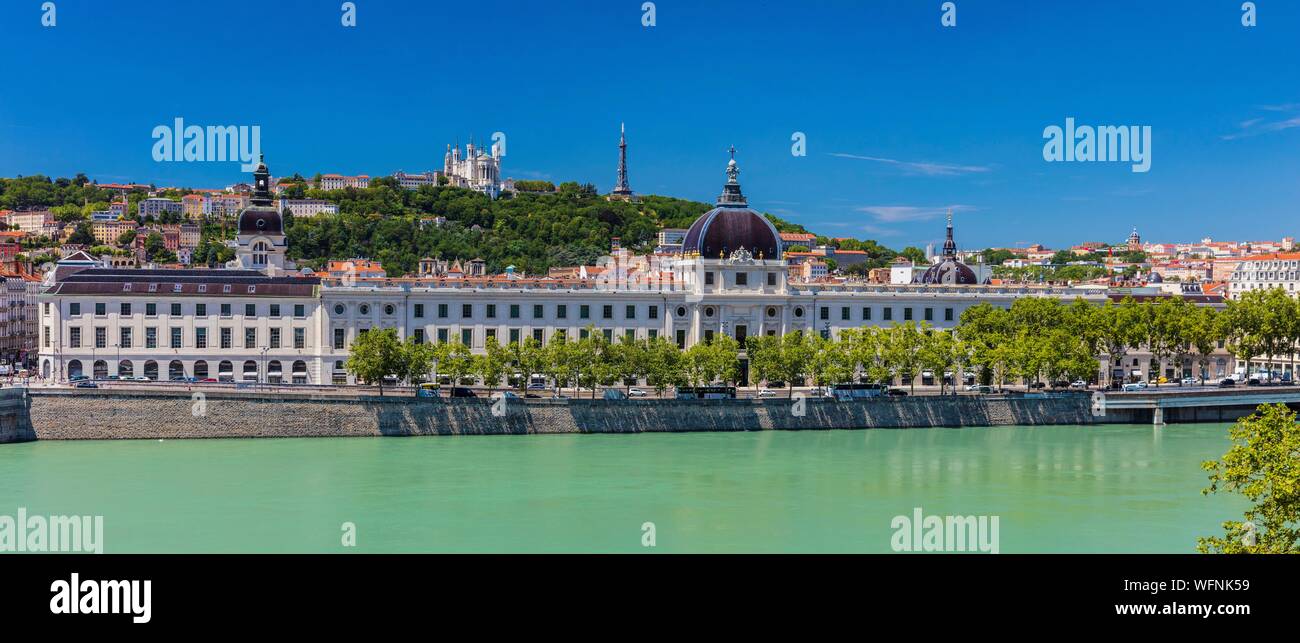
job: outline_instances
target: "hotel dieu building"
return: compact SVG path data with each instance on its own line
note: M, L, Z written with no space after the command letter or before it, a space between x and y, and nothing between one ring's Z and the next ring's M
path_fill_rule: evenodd
M592 329L609 337L663 337L685 347L723 333L742 340L754 334L779 335L798 330L835 336L844 328L924 321L937 328L953 328L966 308L983 302L1005 307L1021 296L1081 298L1100 304L1107 296L1095 289L1019 285L1006 287L977 284L974 272L957 260L950 219L943 257L913 285L801 283L789 280L777 231L765 217L749 207L740 187L734 149L723 191L713 209L698 218L684 236L681 253L638 257L616 247L598 275L585 278L447 275L421 268L421 276L397 278L323 278L296 269L288 260L280 213L273 208L265 164L257 167L252 204L239 215L235 260L224 270L124 270L99 267L91 258L73 254L48 273L39 299L41 315L39 366L42 377L64 380L75 375L170 379L181 376L224 380L318 384L354 382L343 367L352 341L369 328L395 328L400 337L429 342L460 341L479 353L490 338L504 344L530 337L546 342L559 332L575 338Z

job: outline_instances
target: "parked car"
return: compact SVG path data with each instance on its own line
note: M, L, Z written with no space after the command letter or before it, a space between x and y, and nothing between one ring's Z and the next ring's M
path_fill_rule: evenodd
M887 396L897 396L899 397L908 395L908 392L901 389L890 389L884 394Z
M75 388L99 388L96 382L88 379L79 381L75 384Z
M527 385L526 390L541 390L543 391L548 389L547 383L541 382L531 382Z
M86 381L90 379L88 375L80 374L78 375L74 375L68 378L68 383L74 383L82 381Z
M646 390L639 388L633 387L628 390L628 395L632 397L644 397L648 395Z
M478 397L474 391L465 387L452 387L450 397L455 398L473 398Z
M1138 392L1147 389L1149 385L1145 382L1135 382L1122 385L1122 391L1127 392Z
M1084 389L1088 388L1088 383L1083 380L1076 380L1070 383L1070 388L1080 389Z
M215 378L205 378L201 380L198 380L203 383L215 383L219 381Z
M757 391L754 397L757 398L773 398L778 395L772 390L767 388L762 388Z
M608 388L604 390L603 399L608 400L624 400L629 397L622 391L618 389Z
M1188 377L1180 379L1179 384L1181 386L1194 386L1198 384L1198 380L1196 378Z
M1228 388L1235 387L1237 383L1237 380L1233 378L1224 378L1219 382L1218 386L1221 388Z

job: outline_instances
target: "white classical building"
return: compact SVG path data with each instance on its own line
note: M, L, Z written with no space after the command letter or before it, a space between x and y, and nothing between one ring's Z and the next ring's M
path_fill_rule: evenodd
M1292 295L1297 294L1297 284L1300 284L1300 253L1269 253L1271 254L1254 255L1242 258L1231 274L1229 281L1228 295L1230 299L1239 299L1243 292L1273 288L1280 288Z
M264 164L256 171L253 204L240 215L235 261L225 270L127 270L63 264L48 274L42 294L40 369L44 375L62 380L75 374L162 378L186 377L318 384L352 382L344 367L351 344L360 334L374 328L393 328L401 338L424 342L462 342L478 354L491 339L503 344L530 338L546 343L558 334L577 338L594 331L608 337L665 338L685 348L723 333L741 341L752 335L782 335L796 330L835 336L846 328L922 321L941 329L955 327L965 309L984 302L1008 308L1018 297L1082 298L1100 305L1107 297L1095 289L1027 285L1001 286L944 282L928 284L798 284L790 281L779 234L763 215L749 208L738 181L739 170L733 157L718 206L698 218L682 236L680 253L641 258L649 270L630 270L634 258L625 250L615 251L596 278L434 275L402 278L331 278L288 273L280 213L271 207ZM747 363L742 352L742 377Z
M295 217L307 218L314 217L320 214L338 214L338 204L322 199L280 199L279 208L281 212L287 210Z

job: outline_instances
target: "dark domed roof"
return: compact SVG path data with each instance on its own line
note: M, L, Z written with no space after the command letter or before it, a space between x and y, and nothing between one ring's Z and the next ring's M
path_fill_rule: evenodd
M725 257L742 248L761 259L778 259L780 255L780 237L774 226L761 214L749 208L738 183L739 170L734 158L734 148L727 170L728 180L715 208L702 215L690 226L683 240L682 251L686 253L696 253L705 258Z
M272 235L278 235L283 234L281 214L272 207L251 206L241 212L238 222L238 234L245 235L267 234Z
M251 201L251 205L240 213L238 221L238 235L255 235L259 234L274 235L283 235L283 225L281 213L273 207L269 186L269 171L263 159L259 158L259 163L254 172L254 191Z
M923 273L920 283L929 284L965 284L969 285L977 284L978 280L973 270L963 263L954 259L946 258L939 263L932 266Z
M924 272L919 280L923 284L962 285L975 285L979 283L978 279L974 271L965 264L957 260L957 248L953 237L952 214L950 209L948 216L946 238L943 248L943 253L941 261L933 265Z

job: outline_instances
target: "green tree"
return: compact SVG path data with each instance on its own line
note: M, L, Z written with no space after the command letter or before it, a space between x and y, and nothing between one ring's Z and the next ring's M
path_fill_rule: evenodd
M494 337L486 340L484 354L474 357L474 372L492 392L501 383L507 371L511 356L508 350L500 345Z
M351 346L345 367L358 379L364 382L378 385L380 395L383 396L383 381L386 376L400 376L406 369L406 359L395 329L375 329L359 334Z
M1295 413L1282 404L1260 406L1256 413L1235 423L1228 433L1233 445L1221 460L1204 462L1202 466L1209 474L1210 485L1202 493L1209 494L1222 490L1243 495L1252 505L1244 513L1244 521L1227 521L1223 522L1224 535L1199 538L1197 550L1204 553L1300 553L1300 456L1300 431L1297 427Z

